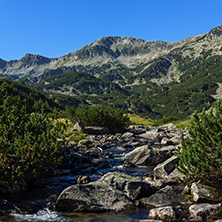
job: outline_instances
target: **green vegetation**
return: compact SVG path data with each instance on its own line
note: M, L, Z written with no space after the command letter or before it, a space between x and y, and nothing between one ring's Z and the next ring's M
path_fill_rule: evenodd
M191 121L191 125L189 129L189 137L185 138L183 136L181 141L182 147L178 150L177 155L179 156L180 160L178 168L181 172L185 173L189 179L202 180L206 182L211 183L217 182L222 180L222 133L221 129L222 125L222 102L218 101L214 106L207 114L205 111L199 114L196 111L194 114Z
M0 77L0 82L1 92L3 93L4 97L4 98L10 95L10 96L15 97L19 100L25 100L26 98L27 112L41 112L42 106L44 106L44 111L46 112L50 112L55 108L59 108L59 105L48 98L37 90L26 86L24 82L17 82L8 80L1 78Z
M86 138L84 134L85 133L79 132L74 132L74 134L73 134L69 137L69 141L73 141L77 143L81 140L84 140Z
M155 120L152 125L155 126L159 126L169 123L174 123L178 121L179 119L175 117L171 116L167 116L169 117L165 117L161 119Z
M106 108L110 107L123 109L125 113L137 114L148 118L159 119L170 116L173 116L181 120L187 119L196 110L201 113L202 108L209 109L215 101L214 96L218 87L218 83L222 83L222 56L212 56L209 51L203 51L202 55L195 59L185 58L178 52L183 49L175 49L170 56L161 57L152 62L144 63L134 68L130 69L121 66L116 70L108 71L110 67L106 65L107 73L97 77L93 76L92 73L70 71L56 76L49 76L41 82L35 85L38 89L46 91L61 106L73 106L76 108L80 105L95 105L99 104ZM171 82L160 86L150 81L153 78L159 78L167 74L170 67L176 64L180 77L180 83L176 82ZM95 73L99 72L99 70L94 69Z
M136 125L142 125L146 127L150 127L153 123L153 120L141 117L141 116L134 114L129 114L128 116L131 122Z
M3 81L0 86L0 178L9 182L15 182L23 179L27 182L31 182L36 178L49 172L50 169L60 162L59 152L61 147L65 144L64 140L60 141L63 137L62 136L66 126L65 124L56 121L57 115L55 110L50 116L44 111L46 107L44 103L37 104L37 107L41 106L41 110L34 112L35 110L28 100L21 97L26 95L20 91L16 91L20 94L14 95L17 85L12 83L7 81ZM11 88L11 84L15 87ZM25 86L24 89L29 90Z
M105 108L99 105L95 105L97 106L79 106L76 110L67 108L65 112L65 115L69 118L75 121L81 120L84 124L86 126L97 126L104 127L108 128L110 132L116 132L121 130L125 127L129 125L131 123L128 116L124 114L122 110L111 108Z

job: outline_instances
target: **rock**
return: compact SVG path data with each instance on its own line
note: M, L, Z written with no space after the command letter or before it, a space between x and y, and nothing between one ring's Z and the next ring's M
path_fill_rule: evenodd
M89 127L85 127L85 132L86 134L101 135L109 133L109 132L108 128L104 127L99 127L91 126L87 126Z
M168 145L173 145L174 144L171 140L171 139L167 137L163 137L165 138L162 138L161 143L161 145L165 146Z
M180 143L181 139L181 133L178 135L176 135L170 139L171 143L175 145L181 144Z
M73 164L80 163L91 163L92 161L92 157L89 155L84 155L78 152L72 152L70 155L70 159Z
M158 128L171 130L173 129L177 129L177 128L176 124L170 123L163 125Z
M110 172L112 173L108 173L101 178L100 180L101 180L106 183L109 184L116 189L123 191L124 194L132 200L137 200L143 197L152 195L152 194L156 192L156 188L147 183L139 178L130 176L126 174L117 172Z
M85 128L85 127L82 121L79 121L74 125L73 130L73 131L84 132Z
M193 184L192 182L191 188L191 192L193 196L193 200L198 203L204 203L212 201L214 197L212 193L201 184L199 184L195 182Z
M172 156L168 159L164 161L164 162L157 165L154 169L154 177L158 179L167 178L172 171L174 170L176 165L179 161L179 157L172 155L174 156Z
M178 204L188 204L189 202L189 200L183 195L179 194L174 190L172 186L166 186L149 197L144 198L140 199L140 203L145 206L149 206L151 205L156 207L169 206L167 205Z
M149 219L145 219L143 220L139 220L136 222L164 222L161 220L155 220Z
M164 179L149 180L149 178L147 181L147 178L144 178L148 183L157 189L160 189L165 187L169 185L176 185L178 182L176 180L168 178Z
M81 140L78 142L78 146L85 146L90 147L92 145L92 141L88 139L82 139L84 140Z
M219 209L221 206L221 204L214 204L203 203L199 204L191 205L189 208L189 212L192 218L193 217L201 217L202 221L206 221L207 217L210 215L216 215L218 213Z
M28 186L26 182L24 181L26 180L19 180L15 185L14 183L10 184L5 182L0 183L0 194L13 194L18 193L22 191L25 191L26 190Z
M17 210L19 209L14 205L15 204L9 202L9 201L2 199L0 199L0 216L2 216L8 214L9 214L16 211Z
M161 148L155 148L150 145L145 145L137 148L125 155L125 159L124 163L129 166L153 166L163 162L167 159L173 155L173 150L174 152L175 148L174 146L169 146Z
M92 183L94 182L85 185L79 184L69 187L62 192L58 198L56 202L56 210L65 212L86 211L90 211L94 212L97 211L116 210L116 211L123 210L127 206L133 205L133 203L120 191L112 188L103 183Z
M166 136L167 135L163 132L159 132L158 129L159 128L153 128L148 131L142 134L140 134L140 137L151 140L157 141L161 141L162 138Z
M78 176L77 181L76 180L77 184L83 183L87 183L91 181L89 180L91 180L89 176L80 176L82 175Z
M69 187L62 192L58 198L56 204L56 209L60 211L99 211L114 210L118 211L123 209L128 206L134 205L136 203L134 201L145 195L145 196L153 194L157 190L150 185L138 178L132 177L122 173L116 172L112 173L108 173L98 180L87 184L77 184Z
M134 135L134 134L130 132L128 132L124 133L121 137L123 139L128 139L133 137Z
M182 218L185 218L185 213L181 210L171 206L165 206L167 207L155 208L150 210L149 214L149 218L152 219L160 219L166 221L181 221Z
M185 180L187 178L186 175L185 175L176 169L175 169L169 174L168 179L175 180L179 181L178 180L178 178L181 182L181 180Z
M147 130L148 129L141 125L132 125L126 128L126 131L131 132L135 135L137 135L145 133Z

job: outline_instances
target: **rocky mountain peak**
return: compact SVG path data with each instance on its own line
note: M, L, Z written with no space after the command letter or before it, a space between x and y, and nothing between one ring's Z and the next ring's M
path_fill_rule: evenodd
M141 39L130 37L111 36L103 37L90 44L86 45L80 49L58 58L51 59L38 55L27 54L21 59L8 62L0 59L0 74L5 75L10 75L19 74L20 78L24 77L32 78L44 76L45 72L56 74L55 73L61 74L64 70L72 70L80 72L85 72L97 76L101 76L108 73L116 73L121 72L125 69L135 69L138 71L133 75L152 76L161 76L172 75L177 77L187 70L184 67L181 62L187 59L189 62L198 58L202 58L204 53L206 58L213 55L222 55L221 45L222 43L222 25L216 28L205 34L172 43L168 43L163 41L148 41ZM162 67L164 63L164 73ZM139 81L145 78L141 77ZM170 81L173 78L169 77Z
M1 69L5 67L7 62L1 59L0 60L0 67Z
M28 67L36 65L41 65L46 63L50 63L51 60L48 58L40 55L26 54L20 61L22 65L22 67Z

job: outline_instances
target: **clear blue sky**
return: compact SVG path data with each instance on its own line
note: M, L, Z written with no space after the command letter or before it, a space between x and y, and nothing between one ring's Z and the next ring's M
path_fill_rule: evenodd
M203 34L222 24L222 0L0 0L0 58L8 61L22 58L26 53L37 54L52 58L58 57L81 48L86 44L90 44L103 36L127 36L149 40L160 40L168 42L172 42L184 39L188 37Z

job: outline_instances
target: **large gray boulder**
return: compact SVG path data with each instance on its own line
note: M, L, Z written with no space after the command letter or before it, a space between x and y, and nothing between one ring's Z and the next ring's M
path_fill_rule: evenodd
M125 207L130 206L135 204L135 200L137 200L142 197L152 195L157 190L144 181L138 178L133 177L122 173L116 172L106 173L101 179L87 184L79 184L71 186L64 190L60 195L57 200L56 205L56 209L60 211L71 211L69 212L78 211L99 211L114 210L116 211L123 210Z
M85 128L84 123L81 121L77 121L79 122L76 122L73 128L73 131L84 132Z
M194 182L193 184L192 182L191 188L191 192L193 196L193 200L198 203L204 203L213 201L214 196L208 189L204 187L204 185Z
M88 126L84 128L86 129L83 131L87 134L97 135L101 135L109 133L109 129L105 127Z
M125 159L124 163L128 166L154 166L160 163L164 162L164 161L172 156L175 149L175 147L173 146L168 146L160 148L156 148L151 146L152 145L145 145L137 148L125 155Z
M154 194L149 197L147 197L140 199L140 203L145 206L150 206L161 207L176 204L182 204L184 205L190 203L186 196L177 193L177 191L171 186L166 186L166 187L161 189Z
M203 203L199 204L191 205L189 208L189 212L192 218L193 217L199 217L203 220L201 221L206 221L208 216L210 215L214 215L218 214L220 207L221 209L221 204L214 204Z
M172 156L168 159L164 161L164 162L157 165L154 169L154 176L156 179L160 179L167 178L171 172L175 169L176 165L179 161L179 157L172 155L174 156Z
M149 214L149 218L152 219L160 219L164 221L180 221L184 218L186 217L185 213L181 210L171 206L165 206L167 207L154 208L150 210Z
M150 130L149 130L144 133L140 134L140 137L143 138L150 140L157 141L161 141L162 138L166 136L165 132L164 131L160 131L159 129L155 127L156 128L150 128Z

